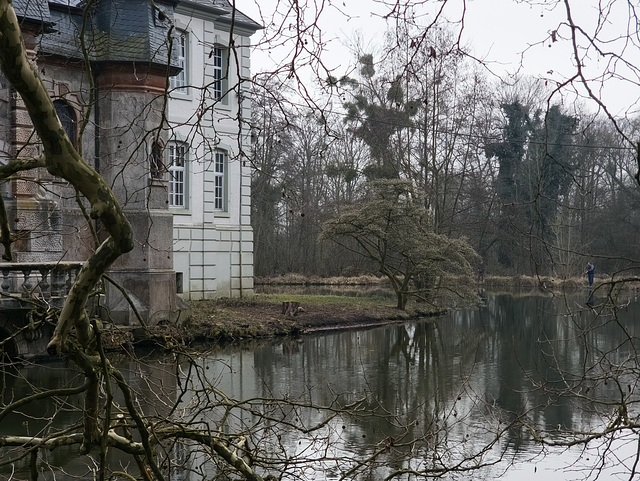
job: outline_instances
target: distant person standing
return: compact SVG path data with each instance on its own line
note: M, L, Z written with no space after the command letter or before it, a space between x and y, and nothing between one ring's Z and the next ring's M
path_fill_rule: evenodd
M594 276L595 268L593 264L589 262L587 263L586 272L589 286L592 286L594 280Z

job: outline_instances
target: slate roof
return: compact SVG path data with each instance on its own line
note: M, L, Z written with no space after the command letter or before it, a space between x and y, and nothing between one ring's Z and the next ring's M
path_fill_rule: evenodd
M227 23L231 23L233 15L233 5L227 0L181 0L180 4L192 7L192 8L205 10L219 15L218 21ZM262 25L256 22L246 15L236 9L235 16L235 20L236 24L254 31L262 29Z
M169 21L160 21L152 9L148 0L108 0L95 3L87 30L87 35L90 58L95 61L124 62L139 62L149 64L166 65L167 61L166 39L170 25ZM50 0L51 8L51 20L55 25L55 32L46 34L41 37L40 54L56 55L74 59L81 59L78 27L82 24L82 9L73 7L82 7L86 0ZM157 2L158 8L166 9L168 19L172 17L171 8Z
M170 23L151 8L149 0L105 0L96 2L91 17L91 24L87 30L90 58L95 61L124 62L138 62L162 65L167 65L166 39L169 31ZM82 24L82 7L88 0L12 0L17 13L24 21L37 22L42 26L43 34L40 39L40 54L61 56L72 59L81 59L78 26ZM173 8L176 3L189 9L211 15L215 22L230 25L233 17L237 27L253 32L264 27L236 9L234 19L234 11L230 0L167 0L156 3L156 7L166 11L167 19L173 17ZM176 51L171 54L171 64L177 66Z
M50 14L47 0L13 0L13 6L17 16L27 21L42 22L46 23L50 22Z
M66 6L77 7L81 5L85 0L49 0L49 3L52 3Z

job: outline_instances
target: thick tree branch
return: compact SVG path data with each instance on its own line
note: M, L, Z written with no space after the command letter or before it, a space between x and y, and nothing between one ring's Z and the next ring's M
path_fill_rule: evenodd
M91 218L99 219L110 235L86 262L72 287L61 314L53 336L47 348L50 355L62 352L69 332L74 325L77 329L79 341L87 348L92 336L91 327L84 308L89 295L95 284L117 258L133 248L133 235L131 226L125 217L114 194L101 176L83 160L69 139L55 111L51 98L36 69L28 59L17 17L9 0L0 0L0 67L9 81L22 97L44 151L45 165L49 172L70 182L91 203Z

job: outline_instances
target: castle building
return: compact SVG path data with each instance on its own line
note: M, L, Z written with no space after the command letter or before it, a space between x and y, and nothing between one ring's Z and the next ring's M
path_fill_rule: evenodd
M250 148L248 121L251 115L247 81L250 77L250 37L260 26L238 11L234 12L227 1L181 1L175 8L176 43L181 71L171 79L169 106L170 129L167 149L169 172L169 210L173 213L174 229L174 266L177 276L177 288L187 299L202 299L221 296L242 297L253 293L253 233L250 222L250 165L247 159Z
M135 248L113 264L105 290L105 314L120 324L136 324L138 314L150 325L164 320L179 321L185 312L181 300L250 295L253 291L253 241L250 223L250 173L247 161L250 106L246 93L250 58L249 39L261 26L233 8L227 0L93 0L13 0L28 51L50 92L63 126L86 160L106 179L118 198L135 232ZM16 263L31 263L84 261L95 248L94 230L100 240L100 224L91 224L69 185L39 168L0 186L16 240L13 246ZM39 147L22 101L5 79L0 78L0 160L37 155Z

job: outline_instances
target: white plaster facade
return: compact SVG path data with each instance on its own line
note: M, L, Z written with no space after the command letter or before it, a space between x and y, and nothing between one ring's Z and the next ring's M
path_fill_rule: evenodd
M171 170L173 146L184 146L184 196L170 197L169 208L173 214L173 257L179 294L185 299L195 300L219 297L242 297L253 295L253 233L250 222L251 171L246 156L250 148L250 134L247 122L250 118L250 103L241 80L250 78L250 57L249 36L260 27L248 19L233 24L233 42L229 41L231 26L230 16L222 14L213 1L181 1L176 8L174 20L177 43L184 41L184 72L171 92L169 100L168 117L170 125L169 145L165 147L165 165L169 170L169 192L175 173ZM214 61L222 57L221 80L216 79ZM222 96L216 99L216 88L221 88ZM224 168L221 176L219 171L221 164Z

